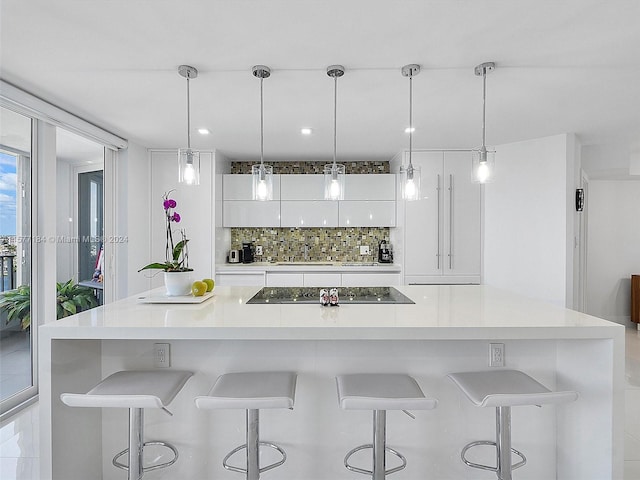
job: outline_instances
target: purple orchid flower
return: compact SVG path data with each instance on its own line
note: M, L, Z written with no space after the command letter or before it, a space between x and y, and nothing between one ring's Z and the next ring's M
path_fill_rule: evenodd
M164 209L167 210L171 208L175 208L177 204L174 199L165 199L163 203Z
M171 218L171 220L177 223L179 223L181 219L180 215L178 213L174 213Z

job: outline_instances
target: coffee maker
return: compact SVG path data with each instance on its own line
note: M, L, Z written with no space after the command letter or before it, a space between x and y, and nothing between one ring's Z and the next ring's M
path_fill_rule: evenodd
M378 263L393 263L393 254L391 249L391 245L384 240L379 242L378 259Z
M255 245L251 242L242 242L242 253L241 257L242 259L242 263L253 263L255 260Z

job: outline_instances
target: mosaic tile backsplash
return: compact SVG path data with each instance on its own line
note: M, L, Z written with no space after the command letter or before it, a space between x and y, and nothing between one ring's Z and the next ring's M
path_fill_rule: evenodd
M324 166L331 161L268 161L267 163L273 166L274 170L274 174L322 174ZM389 161L358 161L344 162L340 161L340 163L345 165L346 174L386 174L391 173ZM231 174L251 174L251 166L257 162L249 162L235 161L231 163Z
M240 249L243 242L252 242L257 246L263 246L263 256L256 256L256 262L304 262L332 261L339 262L372 262L377 261L378 245L381 240L389 241L389 227L330 228L231 228L231 249ZM359 246L369 246L370 255L360 256ZM308 245L307 254L305 259L305 245Z

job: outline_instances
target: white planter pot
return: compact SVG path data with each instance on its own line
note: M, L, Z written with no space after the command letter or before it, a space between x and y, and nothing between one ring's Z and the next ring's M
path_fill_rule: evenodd
M164 272L164 280L167 296L176 296L187 295L191 294L192 278L193 271L188 271L184 272Z

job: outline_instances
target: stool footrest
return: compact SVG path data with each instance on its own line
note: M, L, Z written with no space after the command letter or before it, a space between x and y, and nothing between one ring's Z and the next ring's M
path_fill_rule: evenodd
M477 446L488 445L496 447L496 442L492 441L475 441L468 444L462 449L461 454L461 458L464 463L470 467L497 472L498 468L472 462L466 459L465 455L468 450L472 448ZM514 470L525 465L527 461L525 455L513 448L511 448L511 452L515 454L521 458L521 461L517 463L512 465L512 470Z
M155 470L168 467L172 465L177 461L178 457L178 452L176 448L168 442L158 441L151 441L143 443L143 448L149 445L156 445L161 446L167 448L173 452L174 456L170 461L159 464L143 467L143 472ZM113 456L112 463L115 467L129 471L129 466L125 464L118 461L119 458L125 455L129 452L129 448L128 448Z
M259 445L268 447L277 450L282 456L281 460L267 466L259 468L259 474L282 465L284 464L287 458L286 453L281 447L272 443L260 441ZM230 452L224 457L223 462L223 466L226 470L242 473L247 473L247 469L230 465L226 462L230 459L230 457L242 450L247 448L247 444L245 444L237 447Z
M373 471L368 470L353 466L348 463L349 458L358 451L366 449L373 449L373 444L365 444L354 448L347 453L344 460L344 464L347 469L354 472L367 475L373 475ZM405 468L407 464L407 460L402 454L395 450L389 447L385 447L385 451L390 453L394 455L399 458L402 462L402 464L398 466L385 471L385 475L395 473Z

